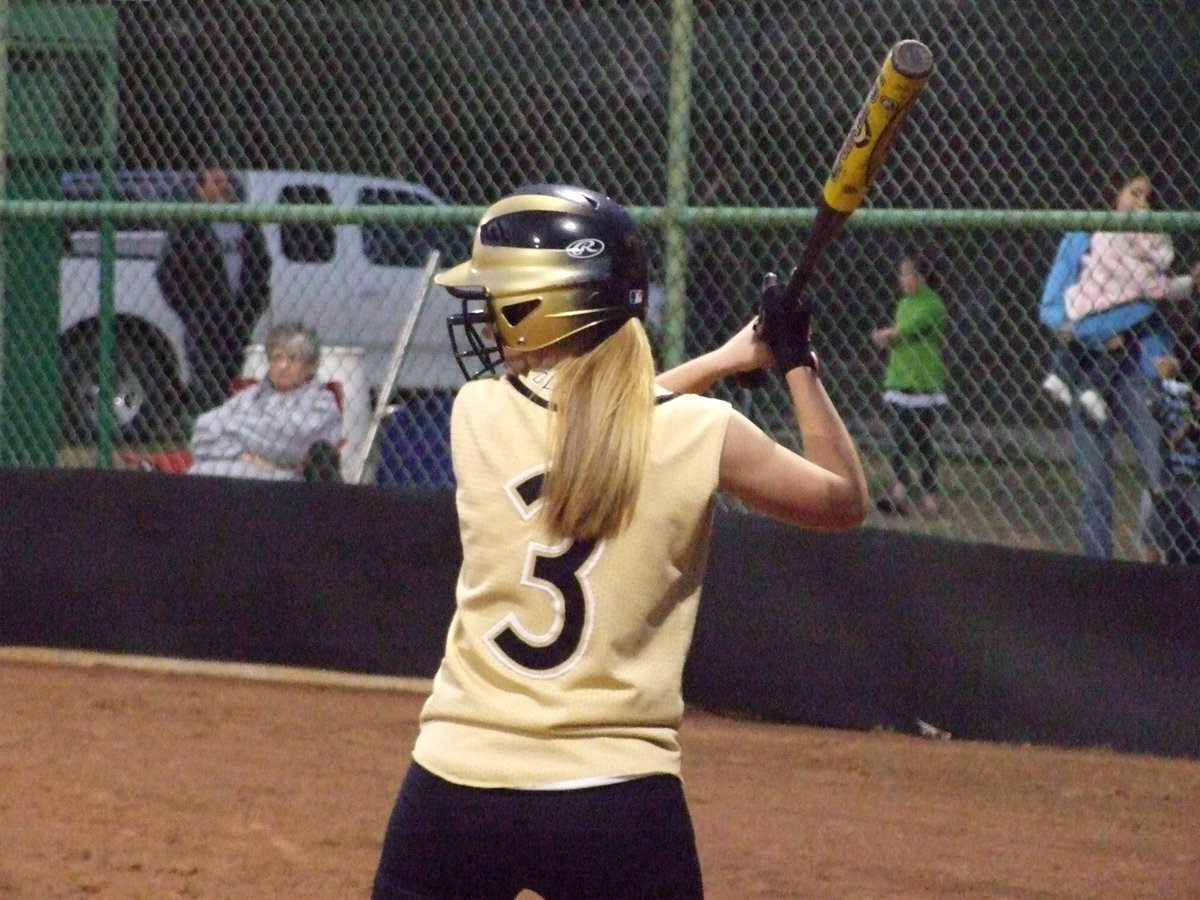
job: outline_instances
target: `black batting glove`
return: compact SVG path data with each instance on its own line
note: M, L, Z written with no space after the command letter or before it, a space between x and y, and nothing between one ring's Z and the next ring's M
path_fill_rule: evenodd
M818 371L818 362L810 344L812 311L811 301L804 299L795 300L788 298L785 285L779 284L775 273L768 273L763 282L761 311L758 320L757 329L770 348L781 373L785 375L794 368L805 367Z

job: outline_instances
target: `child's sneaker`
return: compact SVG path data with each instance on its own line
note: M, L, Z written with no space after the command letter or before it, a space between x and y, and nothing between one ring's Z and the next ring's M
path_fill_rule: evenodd
M910 506L906 491L901 485L894 485L888 493L876 501L876 508L885 515L895 515L904 516L908 515Z
M879 512L885 515L890 515L907 516L909 513L909 506L906 500L898 500L886 495L876 500L876 507Z
M1102 397L1093 389L1087 389L1079 394L1079 402L1087 414L1098 424L1103 424L1108 416L1108 408Z
M1052 373L1046 377L1041 386L1050 396L1054 400L1061 404L1069 406L1071 402L1071 393L1069 387L1061 377L1056 374Z

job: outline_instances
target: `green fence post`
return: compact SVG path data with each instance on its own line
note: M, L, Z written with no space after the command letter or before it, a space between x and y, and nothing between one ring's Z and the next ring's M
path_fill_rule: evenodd
M684 330L688 310L686 296L687 278L686 226L679 218L682 211L688 206L691 190L688 174L691 131L691 108L693 101L691 86L695 21L693 0L672 0L667 183L665 238L665 286L667 297L663 341L663 364L666 369L684 360Z
M115 100L112 81L103 77L116 63L116 15L112 7L81 4L16 3L9 5L4 21L7 60L4 105L4 147L8 161L3 200L60 200L60 175L64 168L74 165L98 166L114 143L108 109ZM62 439L58 350L60 237L57 220L5 217L3 224L4 281L0 302L0 465L54 466Z

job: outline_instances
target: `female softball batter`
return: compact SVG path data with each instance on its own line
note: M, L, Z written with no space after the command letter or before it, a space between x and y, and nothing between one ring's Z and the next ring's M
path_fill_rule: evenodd
M853 529L864 519L868 490L855 446L821 384L809 342L809 315L772 282L764 289L762 316L719 349L656 377L645 330L647 273L640 231L621 205L577 186L532 185L507 196L484 212L469 260L436 277L464 306L450 321L457 355L470 380L457 395L450 422L463 558L444 657L423 710L413 758L388 823L374 885L374 898L511 898L527 887L546 898L702 897L702 881L692 825L680 778L681 678L696 616L717 490L725 491L763 513L798 526L830 530ZM804 457L776 443L726 402L696 395L722 377L774 364L784 371L803 441Z

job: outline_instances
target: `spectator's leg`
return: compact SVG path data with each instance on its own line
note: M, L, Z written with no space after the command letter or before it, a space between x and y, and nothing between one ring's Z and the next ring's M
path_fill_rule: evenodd
M219 406L228 395L216 370L218 362L218 349L213 340L214 330L213 322L208 316L200 314L185 321L187 354L192 376L188 384L189 411L196 414Z
M1112 514L1113 510L1113 423L1111 419L1102 425L1096 424L1077 404L1073 404L1070 413L1071 428L1075 449L1075 466L1080 490L1078 514L1078 522L1081 550L1085 556L1101 558L1111 557L1113 549Z
M914 449L915 411L905 406L893 405L892 452L890 461L896 484L900 486L906 496L912 486L913 479L909 466L909 458Z
M257 317L252 311L239 309L234 311L227 317L226 327L219 332L225 336L223 348L222 371L228 389L242 374L245 362L246 352L252 340Z
M1169 558L1174 540L1172 533L1172 520L1175 514L1173 507L1174 500L1167 491L1153 492L1144 488L1140 494L1138 539L1141 561L1151 563L1160 563Z
M1094 365L1090 354L1079 342L1071 342L1062 348L1061 360L1063 368L1063 376L1071 387L1072 394L1076 394L1089 388L1098 388L1092 382L1092 372Z
M1132 445L1140 479L1144 489L1152 494L1161 493L1165 486L1165 467L1162 450L1162 432L1151 411L1150 405L1154 389L1152 381L1142 372L1134 357L1123 360L1113 391L1114 412ZM1150 559L1160 554L1167 540L1160 514L1161 505L1143 501L1139 510L1138 540L1142 550L1142 559Z
M1180 540L1181 562L1190 565L1200 565L1200 484L1193 484L1182 489L1184 505L1181 518L1182 522Z
M888 455L889 464L892 470L893 479L886 495L876 500L876 507L881 513L906 515L908 511L908 486L911 480L907 458L912 449L910 425L906 415L909 411L903 406L889 402Z
M1158 520L1161 526L1161 557L1158 561L1173 564L1200 565L1200 485L1170 484L1156 496Z
M935 431L938 410L935 405L915 410L913 431L919 467L920 486L925 494L937 493L938 450L935 438Z
M1152 319L1153 323L1146 332L1139 336L1135 350L1141 372L1149 379L1154 379L1158 376L1154 366L1154 359L1176 353L1174 336L1164 320L1156 314Z

